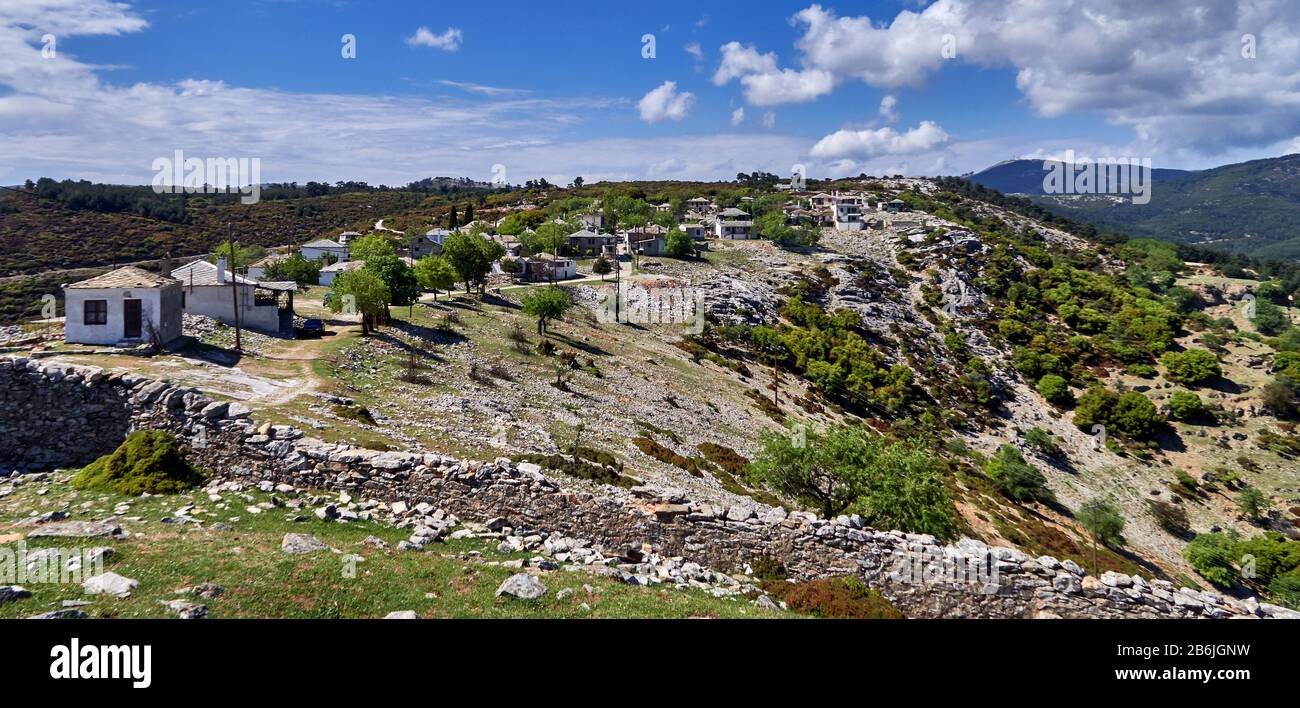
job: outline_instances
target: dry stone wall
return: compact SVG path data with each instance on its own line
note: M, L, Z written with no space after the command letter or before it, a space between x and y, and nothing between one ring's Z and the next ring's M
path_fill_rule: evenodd
M466 461L435 454L375 451L322 442L288 426L257 425L242 404L214 401L197 391L134 376L13 359L0 359L1 406L46 404L49 410L26 419L0 418L20 431L14 441L0 441L0 471L11 454L24 465L42 461L55 466L92 457L67 444L67 424L105 422L107 429L89 436L98 450L111 449L130 428L168 429L186 441L192 462L231 480L346 492L378 501L433 505L470 521L504 518L512 527L590 540L612 555L634 557L645 549L723 570L738 570L761 561L777 561L800 580L850 574L861 577L910 617L1065 618L1300 617L1299 613L1265 603L1173 586L1170 582L1108 573L1097 579L1069 561L1029 557L1014 549L988 546L970 538L945 546L928 536L869 529L855 516L828 520L759 505L722 507L696 503L668 490L611 488L599 494L567 489L536 465L501 458L491 462Z

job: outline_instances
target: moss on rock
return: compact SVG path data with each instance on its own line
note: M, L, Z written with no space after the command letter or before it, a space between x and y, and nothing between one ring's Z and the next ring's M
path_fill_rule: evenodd
M194 487L204 480L204 475L186 462L175 437L169 432L151 430L132 433L115 451L96 460L81 470L71 481L72 486L81 489L111 490L123 494L137 496L143 494L172 494Z

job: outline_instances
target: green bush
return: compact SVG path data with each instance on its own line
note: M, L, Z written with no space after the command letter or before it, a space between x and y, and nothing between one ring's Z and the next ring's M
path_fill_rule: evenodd
M1233 586L1237 579L1237 572L1233 560L1237 538L1222 533L1198 534L1186 547L1183 552L1183 557L1202 577L1218 586L1227 588Z
M1207 413L1207 409L1203 401L1197 394L1186 391L1175 391L1171 396L1169 402L1170 414L1174 419L1182 421L1190 421L1204 418Z
M903 619L904 615L874 589L869 589L859 578L848 576L827 578L801 583L790 583L782 581L764 583L764 588L775 598L786 602L791 611L828 619Z
M1025 432L1025 441L1027 445L1043 454L1050 456L1055 456L1060 455L1062 451L1054 436L1048 431L1039 427L1035 427Z
M1098 386L1093 386L1080 399L1075 412L1074 424L1082 430L1089 431L1093 425L1103 425L1109 432L1122 434L1133 438L1144 439L1152 437L1163 423L1154 404L1141 393L1131 391L1120 394Z
M1033 465L1026 461L1017 449L1009 445L1002 445L985 466L985 471L998 490L1008 497L1016 501L1048 501L1054 498L1046 484L1046 480L1042 473Z
M1153 517L1161 528L1177 538L1186 538L1191 532L1189 517L1182 505L1169 503L1156 500L1148 500L1148 504Z
M81 470L70 482L74 488L108 491L134 496L148 493L153 495L178 493L202 483L205 476L187 463L174 436L167 431L147 430L133 433L113 452L96 460Z
M1193 349L1182 352L1171 352L1164 354L1160 359L1160 363L1166 368L1166 377L1175 382L1189 386L1197 386L1220 377L1222 373L1221 365L1214 354L1205 350Z
M860 513L873 527L931 534L942 539L952 539L957 533L956 511L942 481L939 460L923 449L852 426L834 426L823 434L810 430L763 435L761 452L749 467L751 478L778 493L819 509L827 518L847 511Z
M1268 588L1273 600L1279 604L1292 609L1300 610L1300 572L1295 571L1278 577L1269 584Z
M1247 487L1240 492L1236 500L1236 507L1252 521L1258 521L1264 516L1270 505L1264 494L1254 487Z
M1040 379L1037 386L1038 391L1048 402L1058 405L1068 404L1074 398L1064 377L1054 374L1047 374Z

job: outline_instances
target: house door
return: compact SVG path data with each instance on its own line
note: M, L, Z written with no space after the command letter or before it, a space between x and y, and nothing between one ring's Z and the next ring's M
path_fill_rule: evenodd
M128 339L139 338L142 336L142 301L137 299L132 300L124 300L124 338Z

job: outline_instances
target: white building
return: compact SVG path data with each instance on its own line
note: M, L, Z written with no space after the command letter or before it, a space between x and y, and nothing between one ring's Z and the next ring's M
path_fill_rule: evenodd
M706 239L710 230L702 223L683 223L678 227L683 231L687 233L693 240L701 241Z
M182 290L182 309L186 314L206 316L232 326L236 323L236 293L238 301L238 322L241 327L275 336L293 337L293 296L297 286L292 282L261 282L226 271L226 259L219 257L215 265L205 260L199 260L172 271L172 277L180 283Z
M176 280L129 265L97 277L64 286L66 319L65 324L65 340L69 343L96 345L137 345L155 340L163 346L182 335L182 301L181 286Z
M717 219L714 223L714 234L716 238L727 240L748 240L753 238L753 223L748 213L736 208L728 208L719 213Z
M365 266L365 261L348 261L346 262L339 262L326 266L322 268L319 275L318 284L324 286L328 286L332 285L335 278L339 275L343 273L361 269Z
M431 255L441 254L446 238L450 236L452 232L446 229L432 229L420 237L416 238L412 245L411 258L418 259Z
M320 239L304 245L299 249L301 254L306 260L322 261L327 255L331 255L339 262L345 262L349 260L349 247L328 239Z
M577 277L577 265L575 260L566 258L558 258L548 254L517 259L518 269L514 276L520 279L535 282L543 282L573 279Z
M837 195L835 199L834 228L838 230L851 231L860 231L863 227L863 210L865 203L862 197L851 195Z

